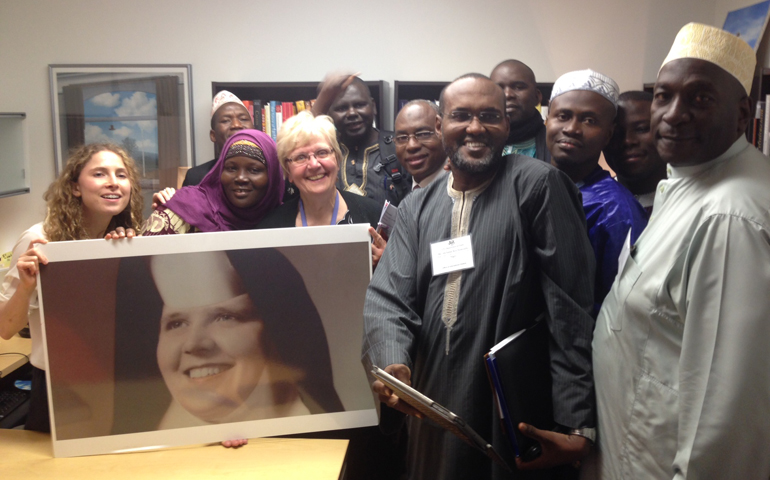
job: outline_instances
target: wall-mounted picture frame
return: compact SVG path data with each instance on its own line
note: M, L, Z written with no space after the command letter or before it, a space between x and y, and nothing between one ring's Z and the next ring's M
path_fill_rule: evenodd
M84 144L108 142L121 146L134 158L140 171L142 190L145 201L145 216L149 215L152 193L166 187L177 187L178 167L190 167L195 165L192 105L192 67L188 64L146 65L108 65L54 64L49 66L52 120L57 176L61 171L70 151Z
M29 166L26 147L27 141L25 121L27 113L21 112L0 113L0 198L29 193L30 189L29 176Z
M378 424L374 400L360 357L363 323L361 314L371 273L371 249L366 225L335 226L145 237L115 242L98 241L54 242L41 246L49 261L40 271L38 287L46 365L54 457L65 457L124 452L219 441L372 426Z
M726 19L722 28L727 31L743 39L753 48L755 52L757 51L767 25L770 12L770 0L764 0L764 1L742 8L728 12Z

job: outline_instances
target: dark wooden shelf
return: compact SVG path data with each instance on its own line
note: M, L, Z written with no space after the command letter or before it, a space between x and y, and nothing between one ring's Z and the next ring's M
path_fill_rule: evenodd
M433 101L437 102L443 88L451 82L445 81L438 81L434 82L428 81L400 81L396 80L394 83L394 106L393 115L394 121L400 110L400 105L412 100L421 99Z
M250 100L294 102L300 100L316 99L318 82L212 82L212 99L219 91L228 90L243 100ZM375 123L378 129L383 125L383 115L384 97L387 86L386 81L365 81L377 106L377 114L375 118Z
M394 120L400 110L400 105L409 101L417 99L422 99L434 101L438 101L441 92L444 87L451 82L445 81L438 81L434 82L426 81L400 81L396 80L394 83ZM553 83L537 83L537 88L542 92L542 104L547 107L553 86Z

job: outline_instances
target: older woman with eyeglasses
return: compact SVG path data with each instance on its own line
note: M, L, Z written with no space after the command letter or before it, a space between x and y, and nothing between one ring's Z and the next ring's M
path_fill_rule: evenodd
M314 117L310 112L302 112L283 123L277 138L278 157L287 179L299 189L299 197L290 200L275 209L259 224L258 228L280 228L365 223L370 223L370 233L373 238L373 266L378 262L386 243L376 231L382 206L373 200L350 192L340 191L336 188L341 153L332 119L325 115Z

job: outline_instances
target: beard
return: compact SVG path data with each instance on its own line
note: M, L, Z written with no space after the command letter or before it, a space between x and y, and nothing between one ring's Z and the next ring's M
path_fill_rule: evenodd
M455 167L459 170L471 174L483 174L495 169L503 163L502 151L502 147L491 149L489 153L480 159L470 159L461 154L459 148L451 146L446 146L445 152L451 163Z

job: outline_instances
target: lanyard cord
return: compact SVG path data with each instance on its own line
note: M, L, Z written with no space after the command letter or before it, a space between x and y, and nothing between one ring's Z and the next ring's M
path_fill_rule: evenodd
M339 206L339 192L334 192L336 193L335 198L335 202L334 206L330 225L336 225L336 218L338 214ZM304 208L302 200L300 198L299 203L299 207L301 216L302 226L307 227L308 225Z

